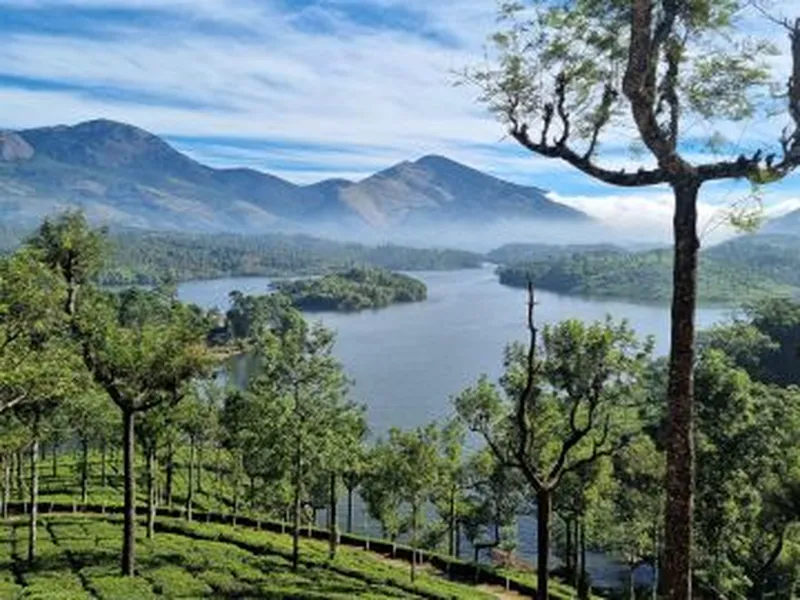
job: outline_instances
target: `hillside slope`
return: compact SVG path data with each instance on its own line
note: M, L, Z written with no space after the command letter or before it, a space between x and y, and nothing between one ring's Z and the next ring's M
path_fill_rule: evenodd
M82 208L94 219L130 227L200 231L262 232L279 228L304 227L315 224L333 224L354 229L389 231L393 228L442 223L481 223L521 218L545 222L590 223L591 219L581 212L548 199L541 189L512 184L440 156L426 156L414 162L403 162L358 182L331 179L312 185L301 186L269 174L246 168L214 169L193 160L156 135L127 124L105 120L93 120L70 126L61 125L0 134L0 215L4 223L29 224L50 213L71 206Z

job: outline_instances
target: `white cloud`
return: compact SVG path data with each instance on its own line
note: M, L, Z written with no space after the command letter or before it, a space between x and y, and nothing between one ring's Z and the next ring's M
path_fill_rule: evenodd
M485 38L496 26L492 0L321 0L301 12L285 10L292 2L239 0L0 0L0 5L40 10L44 20L53 7L150 9L181 16L172 29L98 20L97 29L107 35L55 34L20 29L4 32L0 23L0 74L66 83L75 89L26 89L22 87L0 87L0 124L16 128L75 122L99 116L130 122L162 135L212 139L204 143L181 140L179 147L199 159L215 165L243 165L260 168L303 184L331 176L356 179L400 161L436 152L510 180L557 190L559 199L612 223L665 236L671 220L671 196L662 189L641 191L635 195L591 182L564 163L527 154L508 141L502 143L503 129L475 103L475 89L453 86L453 70L477 61ZM366 2L383 10L412 10L424 16L430 30L444 34L452 44L415 32L354 23L343 14ZM744 148L775 138L778 122L757 121L747 124L722 124L719 129ZM629 130L616 130L607 144L609 169L633 168L638 164L626 155L627 144L637 137ZM742 192L712 185L702 199L701 221ZM785 207L796 201L786 185L784 191L768 195L768 205ZM214 30L208 22L242 29L243 36ZM796 3L784 0L775 9L791 14ZM687 130L708 136L709 132L700 122ZM226 138L249 139L246 147L226 142ZM299 26L312 18L326 29ZM121 93L104 98L98 91L116 89ZM775 41L785 48L785 34L778 30ZM704 156L697 152L688 158L700 161ZM271 142L259 149L256 140Z

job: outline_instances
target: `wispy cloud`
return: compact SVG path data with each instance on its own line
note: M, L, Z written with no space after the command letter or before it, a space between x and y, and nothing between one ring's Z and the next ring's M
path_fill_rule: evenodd
M531 156L503 138L503 130L476 102L476 90L453 86L455 70L479 60L486 37L495 27L493 0L74 0L0 0L0 36L0 125L14 129L104 117L130 122L162 135L199 160L219 166L244 165L262 169L304 183L331 176L357 179L399 161L438 152L510 180L554 190L559 198L618 223L650 219L664 231L669 222L670 207L666 190L649 190L637 195L650 200L636 204L633 196L593 182L556 161ZM779 122L761 121L719 127L730 141L729 151L749 150L764 140L773 140ZM628 149L634 133L620 129L608 143L608 165L614 168L634 168ZM766 196L770 204L786 203L797 185L788 182ZM775 6L777 15L794 11L794 2L783 0ZM700 139L711 133L699 122L690 131ZM724 195L716 194L703 204L711 208L724 202ZM781 31L775 41L785 45Z

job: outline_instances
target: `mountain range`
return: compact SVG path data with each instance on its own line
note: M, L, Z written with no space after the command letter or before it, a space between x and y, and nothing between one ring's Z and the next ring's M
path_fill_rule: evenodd
M335 179L300 186L264 172L246 168L211 168L181 153L158 136L128 124L106 120L92 120L68 127L64 125L0 133L0 217L5 225L16 224L30 226L45 215L69 207L80 207L94 220L127 227L170 230L260 232L325 224L359 230L389 231L426 224L483 223L511 219L588 224L593 222L585 213L548 199L542 189L509 183L441 156L426 156L413 162L402 162L357 182Z

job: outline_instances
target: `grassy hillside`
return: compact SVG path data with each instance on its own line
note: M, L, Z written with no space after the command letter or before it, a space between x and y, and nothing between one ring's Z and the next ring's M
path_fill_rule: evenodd
M530 571L497 570L427 553L413 584L409 577L408 549L398 544L393 553L388 543L345 534L335 560L329 560L327 531L304 527L301 545L301 566L297 573L291 571L291 538L278 523L263 521L258 528L251 526L253 514L243 509L237 525L214 523L208 519L230 521L231 491L208 463L202 471L203 492L195 492L195 521L178 518L186 493L185 463L179 460L175 476L174 516L168 516L166 507L160 507L153 540L147 540L143 517L137 530L137 576L129 580L119 575L122 521L117 513L122 504L122 484L116 459L108 461L106 486L101 485L99 453L91 453L88 504L80 501L80 460L70 453L58 456L57 475L53 474L52 455L42 462L38 557L34 565L27 565L27 517L20 514L0 523L0 599L66 600L133 600L159 598L269 598L342 600L352 598L380 599L401 598L445 600L504 598L505 585L497 585L507 577L509 587L529 592L536 587ZM27 510L27 467L22 467L22 487L11 490L12 512ZM570 587L553 581L552 598L559 600L574 597ZM144 507L144 487L138 486L138 505ZM17 485L15 472L11 478L12 487ZM62 507L67 513L49 513ZM77 513L69 514L71 505Z

